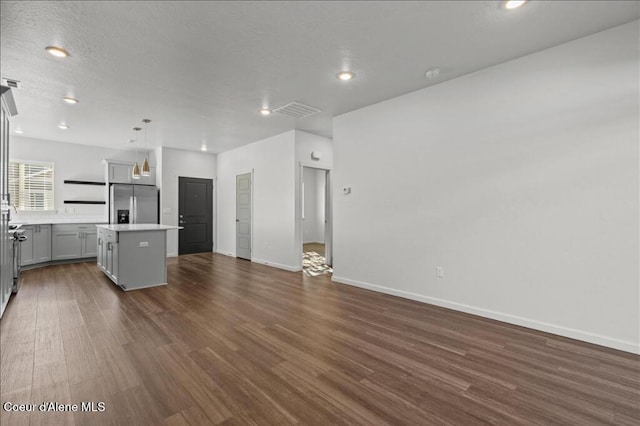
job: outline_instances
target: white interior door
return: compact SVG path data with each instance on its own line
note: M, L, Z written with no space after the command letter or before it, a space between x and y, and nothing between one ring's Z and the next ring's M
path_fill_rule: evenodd
M236 176L236 257L251 260L251 173Z

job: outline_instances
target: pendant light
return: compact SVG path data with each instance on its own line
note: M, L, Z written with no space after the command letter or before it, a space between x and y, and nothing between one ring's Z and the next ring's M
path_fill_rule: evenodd
M145 158L142 165L142 170L141 172L142 176L149 176L150 174L150 169L148 159L148 146L147 131L149 124L152 121L149 119L143 119L142 121L146 124L145 129Z
M137 133L136 134L136 139L135 137L136 143L136 160L133 167L132 172L132 178L135 179L140 179L141 175L140 172L140 168L137 162L138 149L137 146ZM138 132L143 129L139 127L135 127L132 129L136 132Z

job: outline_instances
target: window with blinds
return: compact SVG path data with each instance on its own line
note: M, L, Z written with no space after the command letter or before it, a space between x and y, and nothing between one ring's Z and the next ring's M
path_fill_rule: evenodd
M9 192L11 195L11 202L18 210L29 211L39 211L54 210L54 165L50 163L12 162L9 165Z

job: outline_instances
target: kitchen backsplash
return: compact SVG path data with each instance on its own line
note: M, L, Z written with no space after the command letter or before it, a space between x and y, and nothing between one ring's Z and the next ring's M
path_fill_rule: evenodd
M12 212L11 218L11 222L27 224L32 223L104 223L108 222L108 217L104 214L97 215L95 214L77 214L63 213L58 211L30 212L19 211L18 213Z

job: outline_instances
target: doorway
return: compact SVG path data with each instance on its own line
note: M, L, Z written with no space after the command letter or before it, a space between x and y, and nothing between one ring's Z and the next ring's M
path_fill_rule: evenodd
M179 226L184 227L179 232L179 242L178 247L179 255L213 251L213 180L187 177L179 177L179 209L178 213L179 217Z
M248 260L251 260L251 183L252 185L251 173L241 174L236 176L236 257Z
M315 276L332 272L331 221L330 174L329 170L304 166L302 170L301 195L301 207L302 261L302 268L305 275L310 276Z

